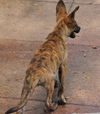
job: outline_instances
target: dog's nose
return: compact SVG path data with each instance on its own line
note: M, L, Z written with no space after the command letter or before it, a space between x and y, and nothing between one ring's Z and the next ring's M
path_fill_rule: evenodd
M76 26L74 32L79 33L81 28L78 26Z

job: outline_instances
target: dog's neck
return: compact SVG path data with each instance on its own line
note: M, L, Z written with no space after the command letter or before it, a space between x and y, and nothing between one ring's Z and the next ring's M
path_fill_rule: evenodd
M54 32L56 32L62 39L63 37L64 42L65 41L67 40L69 35L69 31L63 19L63 17L57 24L55 28L54 27Z

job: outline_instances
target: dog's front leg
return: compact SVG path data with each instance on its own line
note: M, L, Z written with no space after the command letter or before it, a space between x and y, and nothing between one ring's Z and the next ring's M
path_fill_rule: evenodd
M67 69L66 64L62 64L59 69L59 73L58 71L59 75L60 87L58 93L58 103L59 105L63 105L67 103L66 100L66 98L64 96L64 80L66 73Z

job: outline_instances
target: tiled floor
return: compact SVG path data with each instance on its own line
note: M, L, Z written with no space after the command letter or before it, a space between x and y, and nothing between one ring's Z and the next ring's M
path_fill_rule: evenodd
M24 78L25 76L25 72L31 59L33 56L35 51L43 41L49 32L51 32L53 28L56 23L55 14L55 9L57 0L38 0L34 1L30 0L29 1L23 0L12 0L8 2L7 0L1 0L0 3L0 114L4 114L7 109L17 104L19 100ZM99 0L74 0L72 10L76 5L80 5L80 10L77 12L76 19L81 27L81 31L75 39L69 39L68 43L69 55L68 66L69 70L65 80L65 95L68 99L68 104L64 106L61 106L54 112L51 114L66 114L79 113L77 114L86 113L91 113L100 112L100 32L99 34L100 28L100 4ZM44 102L46 97L46 93L44 88L38 87L32 97L30 98L29 102L25 108L25 114L45 114L44 110ZM68 10L73 0L71 0L65 0L66 5Z

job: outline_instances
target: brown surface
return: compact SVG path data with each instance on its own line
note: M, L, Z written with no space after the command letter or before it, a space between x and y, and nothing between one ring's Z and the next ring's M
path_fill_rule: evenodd
M55 24L55 12L56 0L51 0L53 1L48 0L40 1L42 0L37 1L31 0L28 1L24 0L10 0L9 2L6 0L0 0L0 114L4 114L5 111L10 107L16 105L20 97L20 95L26 70L30 61L34 54L34 52L39 46L42 42L46 36L52 29ZM69 69L68 76L66 76L65 84L66 84L65 92L65 96L68 97L68 104L65 106L61 106L54 112L51 114L70 114L74 112L84 113L93 112L100 112L100 32L99 34L100 28L100 4L99 0L95 0L91 2L90 0L82 1L84 0L75 0L74 6L80 4L80 9L77 14L77 18L79 23L82 28L81 32L75 40L69 39L69 59L68 63ZM46 93L45 90L39 87L36 90L34 94L31 98L26 108L25 114L45 114L43 110L44 106L44 101L46 97ZM66 2L68 9L70 5L70 1ZM95 45L98 49L94 49Z

